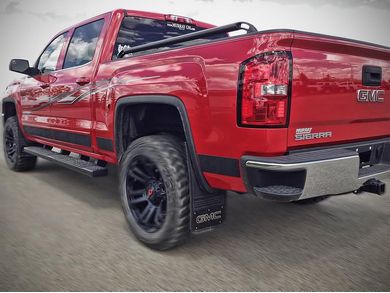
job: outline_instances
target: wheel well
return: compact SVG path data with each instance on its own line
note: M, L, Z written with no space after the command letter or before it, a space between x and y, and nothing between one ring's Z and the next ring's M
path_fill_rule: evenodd
M191 172L195 178L193 186L199 186L202 190L212 193L214 191L203 176L199 160L196 152L186 108L182 101L178 97L165 95L149 96L141 95L143 96L130 96L121 98L117 103L115 109L115 141L117 157L120 160L124 152L132 141L142 136L159 133L167 133L177 136L185 142L188 153L188 162L191 166Z
M117 130L117 150L118 154L122 154L133 141L138 138L143 136L161 133L168 133L176 136L185 141L186 139L182 120L179 111L175 106L168 104L158 104L155 103L151 104L144 104L126 105L122 106L117 114L117 125L120 127Z
M4 101L2 105L3 121L4 123L9 117L16 116L16 107L14 103L15 102L9 101Z

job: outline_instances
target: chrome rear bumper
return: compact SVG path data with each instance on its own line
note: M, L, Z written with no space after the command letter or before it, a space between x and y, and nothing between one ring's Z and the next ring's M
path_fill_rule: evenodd
M338 194L349 192L359 189L365 182L372 178L381 179L390 175L390 140L381 140L363 144L310 151L300 152L278 157L261 157L245 156L241 158L241 166L247 188L251 192L269 199L274 199L287 201L296 200L325 195ZM363 162L371 155L368 161Z

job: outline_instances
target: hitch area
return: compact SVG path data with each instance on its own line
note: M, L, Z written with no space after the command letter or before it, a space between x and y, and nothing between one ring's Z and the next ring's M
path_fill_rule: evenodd
M385 193L385 183L379 180L375 179L370 179L364 183L359 189L354 192L356 194L363 192L367 192L376 194L381 195Z

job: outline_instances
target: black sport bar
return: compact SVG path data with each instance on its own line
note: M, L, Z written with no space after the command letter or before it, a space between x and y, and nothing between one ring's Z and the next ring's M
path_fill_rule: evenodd
M203 30L183 35L145 44L137 46L127 49L121 51L117 54L118 58L121 58L127 54L134 53L151 49L159 48L165 46L171 45L184 42L206 37L217 34L221 34L241 30L247 31L247 34L257 32L257 29L252 24L245 22L237 22L234 23L218 27Z

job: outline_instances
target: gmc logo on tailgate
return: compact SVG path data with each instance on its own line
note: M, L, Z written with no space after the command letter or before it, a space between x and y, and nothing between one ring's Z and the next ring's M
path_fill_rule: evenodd
M357 101L360 102L372 102L383 103L384 101L385 90L368 90L362 89L357 91Z

